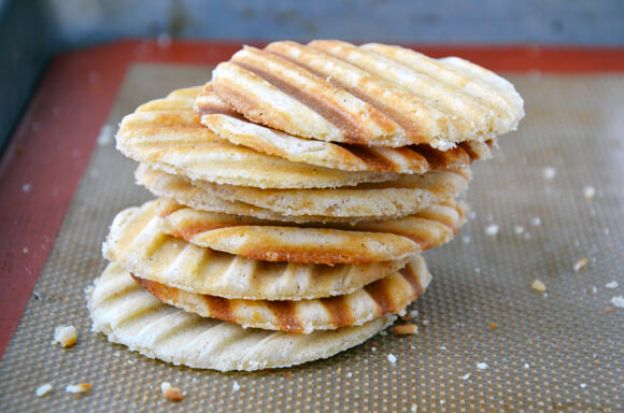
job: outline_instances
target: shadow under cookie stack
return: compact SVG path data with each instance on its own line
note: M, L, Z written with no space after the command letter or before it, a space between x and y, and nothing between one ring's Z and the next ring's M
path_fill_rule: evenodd
M450 241L459 230L467 215L467 206L456 198L467 188L472 161L490 157L495 137L515 129L524 114L522 100L510 83L491 72L460 58L433 59L408 49L378 44L357 46L337 41L314 41L305 46L294 42L275 42L262 49L245 47L215 69L211 80L205 86L176 90L164 98L145 103L123 119L116 138L119 151L139 163L135 180L159 198L121 212L115 218L102 251L110 263L88 296L95 331L144 355L180 365L226 371L285 367L331 356L359 344L383 330L423 294L432 279L421 253Z

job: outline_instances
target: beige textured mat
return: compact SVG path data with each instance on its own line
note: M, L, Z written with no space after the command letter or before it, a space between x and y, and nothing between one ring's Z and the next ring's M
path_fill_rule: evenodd
M454 242L425 254L434 279L425 296L415 304L421 329L414 337L380 336L340 356L290 369L256 373L220 373L172 367L143 357L92 333L83 291L105 266L99 247L116 212L150 198L147 192L134 185L134 164L115 151L112 144L98 146L73 202L52 253L0 367L0 411L212 411L409 411L416 405L419 412L563 412L624 412L624 309L607 310L613 297L624 295L624 115L624 76L515 76L511 77L526 100L527 116L517 134L501 138L501 150L492 161L477 163L468 199L477 213ZM140 102L163 95L174 88L203 82L210 71L207 67L137 65L129 72L109 121L114 124ZM72 322L79 330L79 344L66 351L50 345L55 325ZM167 380L186 392L185 400L175 406L161 397L159 386ZM63 391L66 384L93 382L92 392L78 399ZM35 388L46 382L54 383L55 392L43 398L35 397ZM531 292L530 286L535 277L545 282L547 295ZM573 264L585 255L591 259L586 270L573 271ZM583 188L589 184L597 190L592 203L584 198ZM487 236L483 230L492 223L501 227L497 237ZM545 167L557 168L555 178L547 181L542 172ZM514 226L523 226L525 233L515 234ZM613 280L620 284L617 288L605 288ZM388 354L396 355L396 364L388 361ZM480 371L478 363L488 364Z

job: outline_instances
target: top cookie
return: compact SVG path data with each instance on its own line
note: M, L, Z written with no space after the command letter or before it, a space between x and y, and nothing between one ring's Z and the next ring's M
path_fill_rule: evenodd
M306 45L287 41L272 43L262 50L248 46L239 51L227 62L219 64L213 73L213 87L218 96L251 121L303 138L375 146L398 147L416 144L426 144L441 150L448 150L465 141L482 142L515 129L524 114L522 99L510 83L492 72L457 57L434 59L405 48L376 44L358 46L338 41L314 41Z

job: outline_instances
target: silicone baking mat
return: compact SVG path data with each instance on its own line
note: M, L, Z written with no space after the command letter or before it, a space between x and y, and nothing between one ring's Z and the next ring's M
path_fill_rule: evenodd
M527 75L510 77L526 100L527 115L518 132L503 138L494 160L475 164L474 177L467 197L476 213L455 241L425 254L435 279L424 297L411 308L418 311L419 332L412 336L381 335L339 356L293 368L253 373L222 373L175 367L142 357L91 332L84 290L106 265L99 250L116 211L151 198L147 192L133 183L134 164L115 151L112 136L121 117L143 101L163 96L173 88L203 83L210 74L210 67L138 64L129 71L52 252L0 366L0 410L7 412L44 411L277 411L538 412L618 412L624 410L624 309L618 308L610 300L624 294L624 187L622 183L624 168L624 78L620 76L551 76ZM79 344L67 351L51 345L54 326L73 323L79 330ZM176 405L161 398L160 382L169 381L183 390L186 398ZM92 382L93 390L81 398L66 393L65 385ZM35 397L35 388L50 381L55 391L42 398ZM535 278L544 281L546 293L532 292L530 287ZM586 268L574 272L574 264L586 256L590 260Z

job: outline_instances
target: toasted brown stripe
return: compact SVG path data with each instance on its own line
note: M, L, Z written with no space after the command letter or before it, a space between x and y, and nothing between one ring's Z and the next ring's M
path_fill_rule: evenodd
M420 127L407 116L393 109L393 108L383 104L356 88L348 86L334 78L331 78L330 83L335 86L348 92L352 95L365 102L374 108L383 115L384 119L380 116L375 120L384 120L389 119L397 124L407 132L414 142L427 141L422 132ZM279 56L293 63L298 65L317 76L321 78L325 78L325 74L319 72L307 65L303 62L295 60L285 54ZM339 56L332 55L320 49L315 49L318 51L352 66L353 64ZM374 79L378 76L361 67L356 67L365 72Z
M201 115L220 114L231 116L241 120L245 118L238 113L233 110L229 109L225 110L220 106L203 103L196 105L196 112Z
M213 296L205 295L201 295L201 296L209 307L210 311L211 318L215 318L230 322L236 322L233 312L230 306L230 300L225 298Z
M415 292L417 298L423 295L425 290L421 284L418 275L414 273L410 265L408 265L399 271L402 276L409 282L412 288Z
M458 146L447 151L439 151L427 145L420 145L416 146L411 146L412 149L426 158L429 162L432 169L442 169L455 166L471 165L472 159L468 152L465 151L463 147Z
M242 62L231 62L255 74L290 96L295 99L303 103L333 124L342 131L346 142L364 144L368 141L361 135L359 125L350 115L339 110L335 107L312 95L305 93L301 90L291 86L274 75L256 67Z
M232 87L226 83L224 85L223 83L218 85L219 94L223 96L227 96L228 101L237 108L237 110L243 113L250 112L255 108L251 102L242 94L234 87ZM255 122L259 122L256 119ZM198 109L201 110L201 108ZM237 115L240 116L240 114Z
M373 169L386 172L392 172L397 170L398 166L393 160L385 158L377 154L367 147L352 145L345 149L349 150L353 154L361 159ZM398 148L394 151L401 151L401 155L409 159L413 169L419 172L425 172L428 168L428 162L422 155L413 152L406 148Z
M323 298L321 301L326 308L331 317L333 326L339 328L354 325L354 320L350 308L343 296L336 296L334 297Z
M163 284L138 277L135 274L131 273L131 275L135 282L147 290L153 295L158 298L162 301L168 302L172 302L176 301L179 293L179 290L176 288L167 286Z
M471 145L466 142L462 142L457 146L459 147L465 151L469 156L471 159L475 159L479 158L479 154L472 150Z
M396 312L397 310L394 305L394 301L388 293L385 288L385 284L382 282L375 282L377 283L370 284L364 287L366 291L373 299L381 309L382 313L384 314Z
M266 301L267 305L274 314L277 320L279 326L279 330L291 332L302 332L304 331L295 311L296 305L293 301Z

